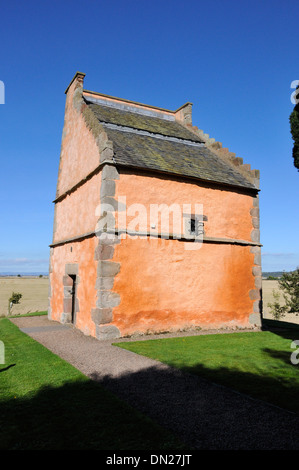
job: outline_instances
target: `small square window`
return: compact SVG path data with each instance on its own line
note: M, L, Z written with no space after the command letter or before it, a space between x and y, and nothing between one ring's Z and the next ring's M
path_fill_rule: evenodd
M191 217L189 221L189 231L190 235L193 235L198 236L203 234L204 232L204 226L203 222L196 217Z
M188 213L190 214L183 214L185 221L185 231L186 235L193 237L196 237L204 235L204 221L208 221L207 216L199 214L192 214Z
M192 234L196 234L197 230L197 222L195 218L191 218L190 221L190 233Z

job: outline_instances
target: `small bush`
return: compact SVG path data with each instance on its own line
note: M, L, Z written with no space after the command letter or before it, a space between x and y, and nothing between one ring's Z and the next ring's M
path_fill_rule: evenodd
M20 293L16 293L14 291L9 299L8 308L8 315L12 314L11 313L11 310L14 304L19 304L22 297L22 294Z
M274 290L271 292L273 293L274 301L273 303L269 303L267 304L270 310L270 312L275 320L278 320L285 316L287 309L288 308L284 305L280 305L280 294L278 291Z
M274 318L278 319L288 313L295 313L297 316L299 312L299 267L295 271L288 273L283 273L281 279L277 280L284 299L285 303L282 307L280 304L280 293L274 290L273 292L274 302L272 303L267 303Z

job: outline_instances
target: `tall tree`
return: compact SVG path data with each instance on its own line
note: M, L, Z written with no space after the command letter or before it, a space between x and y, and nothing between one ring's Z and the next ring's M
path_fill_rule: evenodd
M294 141L292 154L293 156L294 162L293 162L295 167L299 170L299 84L296 89L295 100L296 103L292 112L289 119L292 137Z

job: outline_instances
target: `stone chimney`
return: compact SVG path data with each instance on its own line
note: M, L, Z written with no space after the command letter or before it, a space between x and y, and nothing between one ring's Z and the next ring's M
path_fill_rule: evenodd
M192 126L192 106L193 104L189 102L187 102L175 111L175 119L179 121L184 125Z

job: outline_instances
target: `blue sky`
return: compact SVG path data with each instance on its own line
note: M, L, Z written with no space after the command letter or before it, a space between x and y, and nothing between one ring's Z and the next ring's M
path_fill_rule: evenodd
M291 154L293 144L289 127L289 116L294 106L291 101L291 81L299 80L298 57L298 1L286 0L219 1L119 0L110 1L88 0L84 2L75 0L13 0L1 3L1 46L0 79L5 85L5 105L0 104L1 218L0 272L48 272L49 245L52 240L53 209L59 160L65 101L65 90L76 71L86 72L84 88L170 109L176 109L189 100L193 103L193 123L261 172L261 190L260 197L263 271L290 270L299 266L298 229L298 194L299 172L294 168Z

